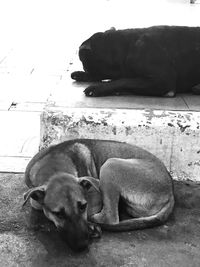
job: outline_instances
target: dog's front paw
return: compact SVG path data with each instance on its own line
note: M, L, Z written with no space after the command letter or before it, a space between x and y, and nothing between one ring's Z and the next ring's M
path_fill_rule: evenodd
M71 73L71 78L74 80L81 82L87 81L88 79L88 75L83 71L76 71Z
M91 216L90 220L94 223L101 224L107 223L107 216L106 218L104 211L103 213L103 209L102 211Z
M90 238L101 238L102 232L101 227L98 225L91 223L88 224L89 234Z
M101 90L99 90L99 87L94 85L92 85L88 87L84 90L85 95L89 97L97 97L102 95Z
M197 95L200 95L200 84L197 85L192 88L192 92Z
M165 97L175 97L176 93L176 91L175 90L171 90L167 92L164 96Z

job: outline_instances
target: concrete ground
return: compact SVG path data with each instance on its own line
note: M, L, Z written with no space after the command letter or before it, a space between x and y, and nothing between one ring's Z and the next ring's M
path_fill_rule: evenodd
M141 267L145 266L160 267L175 266L188 267L200 267L200 261L199 253L200 245L200 184L189 182L175 182L176 207L173 213L167 223L159 227L145 230L120 233L104 233L101 239L92 243L89 250L80 254L73 253L60 239L55 230L53 225L46 220L40 212L32 212L29 203L26 207L22 208L23 198L23 194L27 189L23 181L23 174L1 173L0 176L0 266L4 267L19 266L33 266L37 267L54 266L84 266L106 266L110 267L115 266L136 266Z

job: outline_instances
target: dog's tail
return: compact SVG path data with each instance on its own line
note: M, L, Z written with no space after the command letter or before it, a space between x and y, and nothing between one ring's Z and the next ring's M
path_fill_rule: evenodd
M103 230L116 232L125 231L137 230L147 228L149 228L163 224L166 221L173 210L174 204L174 196L172 195L168 202L166 204L159 212L154 215L147 217L143 217L125 220L123 221L121 221L117 224L99 224Z

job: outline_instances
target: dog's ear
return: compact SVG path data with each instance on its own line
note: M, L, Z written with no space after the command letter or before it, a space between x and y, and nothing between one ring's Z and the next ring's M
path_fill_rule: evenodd
M107 32L116 31L116 28L115 27L112 27L108 30L104 32Z
M39 186L31 189L27 191L24 195L24 200L23 207L26 204L30 197L36 201L40 204L42 205L44 201L45 193L46 189L46 185L41 185L43 186Z
M91 42L87 41L81 45L80 48L81 50L85 50L83 49L87 50L91 50Z
M85 189L89 190L92 185L98 192L100 192L100 188L99 190L100 185L99 180L98 180L94 178L89 176L84 176L86 177L81 177L77 179L79 184L85 188Z

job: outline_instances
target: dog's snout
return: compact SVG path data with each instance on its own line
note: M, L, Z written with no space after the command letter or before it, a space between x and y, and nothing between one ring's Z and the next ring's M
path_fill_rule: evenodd
M89 242L88 240L83 240L85 241L79 242L78 244L74 244L70 247L76 252L88 251L86 250L88 250Z
M60 231L61 237L68 245L73 251L77 251L78 252L88 249L89 243L89 237L88 233L82 233L76 234L71 232L71 233L62 230Z
M61 235L61 237L69 246L72 250L79 252L87 249L89 245L90 238L89 237L88 223L82 218L75 218L72 220L66 220L64 227L65 228L60 228L59 231Z
M91 56L91 48L86 46L86 44L85 46L84 44L80 46L79 49L79 57L83 64L84 62L84 65L86 65L89 63L85 63L86 59L89 60L90 60Z

